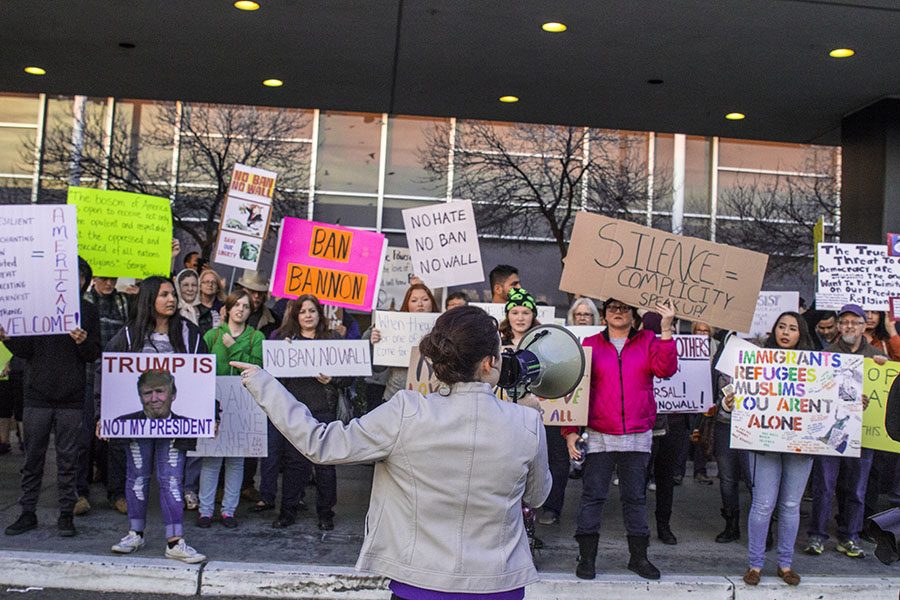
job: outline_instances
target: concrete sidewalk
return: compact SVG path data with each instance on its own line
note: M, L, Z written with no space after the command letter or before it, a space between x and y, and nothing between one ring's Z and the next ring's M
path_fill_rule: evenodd
M270 527L276 512L253 513L245 502L238 510L241 526L231 531L216 524L209 530L195 527L196 512L185 513L185 539L209 558L204 565L186 565L163 558L164 538L155 490L151 496L145 547L134 556L113 556L109 547L128 531L127 517L108 508L102 486L94 485L91 513L76 519L77 537L59 538L56 531L55 463L50 451L38 515L39 529L14 537L0 535L0 584L112 591L140 591L160 593L276 597L388 598L383 579L356 573L352 568L360 548L373 468L365 466L338 467L338 501L335 531L321 532L316 527L315 510L302 513L295 526L281 530ZM536 562L544 580L528 588L528 598L587 598L610 592L618 598L648 598L662 593L672 597L737 598L750 593L756 598L846 598L864 592L866 599L899 597L900 569L880 564L872 555L873 545L862 543L869 556L853 560L837 553L831 540L824 555L812 558L801 553L806 521L802 521L794 567L804 578L800 588L790 589L774 576L774 554L769 554L762 585L751 590L739 580L747 565L745 543L717 544L712 540L722 527L718 486L700 486L688 477L676 490L672 527L679 541L677 546L665 546L653 539L648 555L664 574L661 582L644 582L626 569L627 549L616 487L604 512L605 520L598 557L598 579L591 582L579 581L572 575L577 549L572 536L581 483L571 479L561 524L537 527L545 546ZM19 453L0 457L0 525L5 527L18 517L19 471L23 458ZM314 506L315 488L307 488L306 502ZM654 494L647 492L652 522Z

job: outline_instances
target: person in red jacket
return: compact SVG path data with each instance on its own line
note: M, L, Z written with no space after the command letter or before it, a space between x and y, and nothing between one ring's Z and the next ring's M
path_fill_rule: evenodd
M586 452L583 470L583 490L577 517L575 537L579 546L579 556L575 574L581 579L593 579L596 574L595 565L602 514L613 472L617 469L630 556L628 568L645 579L658 579L661 573L647 558L649 535L646 507L645 475L651 450L653 426L656 418L656 403L653 392L653 377L671 377L677 371L677 350L672 335L674 312L668 305L658 304L655 310L662 316L660 337L647 330L637 330L640 321L637 309L611 298L602 307L608 328L601 333L584 339L583 345L592 349L591 377ZM575 460L581 456L575 444L579 436L576 428L563 428L570 456Z

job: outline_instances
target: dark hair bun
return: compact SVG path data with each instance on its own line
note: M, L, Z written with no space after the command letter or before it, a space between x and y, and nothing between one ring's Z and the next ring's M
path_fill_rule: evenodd
M487 356L495 356L499 351L499 342L496 320L480 308L471 306L461 306L445 312L438 318L432 331L421 340L419 347L421 354L431 361L438 379L448 385L473 380L478 363Z

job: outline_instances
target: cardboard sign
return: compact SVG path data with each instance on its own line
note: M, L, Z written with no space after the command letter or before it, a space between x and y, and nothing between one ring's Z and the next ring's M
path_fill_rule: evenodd
M675 335L678 357L678 370L672 377L665 379L654 378L654 392L658 413L705 413L714 403L712 392L712 376L710 364L710 337L702 335Z
M377 306L377 310L399 310L401 306L412 277L412 268L411 255L409 249L388 246L386 251L379 291Z
M63 205L5 205L0 216L0 326L9 337L20 336L65 334L79 326L81 317L76 214L75 207Z
M732 376L735 389L735 401L731 422L731 448L809 454L858 457L860 453L862 432L863 357L858 355L773 349L759 349L749 352L741 351Z
M477 232L471 200L465 200L402 210L407 240L411 254L414 273L432 288L444 287L484 281L484 277Z
M374 327L380 330L381 340L373 346L373 364L378 365L400 367L407 367L410 362L410 353L413 346L417 346L423 336L430 332L440 313L418 313L375 311Z
M888 256L895 257L900 257L900 234L896 233L887 233L887 246Z
M234 457L267 457L267 416L244 387L239 376L217 376L216 381L216 396L221 410L218 432L214 438L198 439L196 450L187 452L189 456Z
M578 338L579 342L583 342L584 339L600 333L607 328L604 326L587 326L565 325L565 328Z
M900 443L891 439L885 430L885 410L890 389L895 379L900 373L900 362L889 362L884 365L878 365L871 359L865 358L865 375L863 384L864 392L869 401L863 416L863 428L862 447L896 453L900 453Z
M5 381L9 379L9 374L1 374L5 371L13 356L7 347L0 341L0 381Z
M91 266L95 276L144 278L155 275L169 277L172 255L172 225L171 206L168 198L126 192L74 187L68 187L68 204L77 206L78 240L78 252Z
M271 206L274 193L277 173L236 163L233 168L230 184L224 204L217 239L214 262L255 271L260 257L263 242L267 234L271 216Z
M758 300L749 334L741 334L742 336L757 337L763 337L768 335L774 326L777 319L783 312L790 311L799 312L799 292L790 292L761 291Z
M215 432L216 355L192 354L113 353L103 353L101 360L101 398L100 435L105 438L212 438Z
M263 368L275 377L315 377L320 374L331 376L368 376L372 375L369 340L265 340L263 344Z
M314 294L322 303L363 311L371 311L377 298L386 244L385 236L377 233L289 217L285 217L280 228L270 292L275 296L294 299L303 294Z
M469 305L480 308L496 319L499 323L503 321L506 316L504 303L492 303L470 302ZM537 306L537 319L542 324L553 324L555 317L555 306Z
M822 310L839 310L844 304L851 303L859 305L865 310L884 311L889 310L889 297L900 296L900 258L887 256L886 246L879 245L827 243L819 245L817 249L818 263L818 281L816 297L816 308Z
M659 301L670 301L678 317L706 322L713 326L747 332L751 325L768 258L763 254L694 238L682 236L587 212L579 212L576 218L560 285L561 290L597 298L615 298L633 306L652 310Z

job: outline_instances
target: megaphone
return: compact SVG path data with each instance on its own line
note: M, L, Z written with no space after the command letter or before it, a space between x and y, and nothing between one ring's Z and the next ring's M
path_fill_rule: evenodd
M521 340L515 350L508 349L503 352L498 386L506 390L514 401L526 393L530 392L543 398L561 398L574 391L583 377L585 366L585 356L580 342L569 330L557 325L541 325L528 331Z

